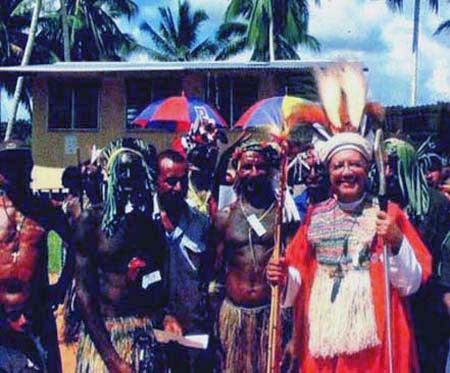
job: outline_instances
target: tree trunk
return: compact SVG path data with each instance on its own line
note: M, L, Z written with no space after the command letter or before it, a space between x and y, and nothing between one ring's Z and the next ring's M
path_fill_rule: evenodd
M270 12L269 17L270 17L269 30L269 60L270 62L275 61L275 56L274 35L274 14L272 1L269 1L268 8Z
M60 0L61 12L61 17L63 36L64 59L65 62L69 62L71 60L70 55L71 45L70 41L69 28L67 16L67 11L66 0Z
M31 55L38 23L38 19L42 5L42 0L36 0L35 6L32 17L28 38L22 59L21 66L25 66L28 65ZM15 121L18 109L20 98L22 91L24 80L23 76L19 76L17 80L16 86L13 98L13 103L11 116L9 119L4 140L6 141L10 139L12 131Z
M420 20L420 0L415 0L414 3L413 38L412 46L413 62L413 74L411 84L411 106L415 106L417 101L418 70L419 58L419 52Z
M74 45L75 39L75 24L72 25L70 40L70 44L71 46ZM79 0L76 0L75 5L74 16L75 18L78 17L79 9L80 3L79 5Z

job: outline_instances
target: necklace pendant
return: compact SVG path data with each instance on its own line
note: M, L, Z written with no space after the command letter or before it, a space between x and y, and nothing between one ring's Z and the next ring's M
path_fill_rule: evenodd
M19 251L15 251L11 254L12 256L14 265L15 264L16 264L18 260L19 255Z

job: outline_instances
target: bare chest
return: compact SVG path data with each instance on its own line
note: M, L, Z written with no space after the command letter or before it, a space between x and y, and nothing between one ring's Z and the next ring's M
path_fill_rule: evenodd
M12 207L0 208L0 280L11 279L16 279L25 282L31 281L37 268L40 256L40 243L45 235L45 229L32 219L26 217L19 211Z
M269 246L273 246L273 240L275 225L275 209L271 208L270 210L252 210L244 211L240 208L236 208L231 213L226 227L225 238L227 245L237 247L247 245L250 243L257 245Z

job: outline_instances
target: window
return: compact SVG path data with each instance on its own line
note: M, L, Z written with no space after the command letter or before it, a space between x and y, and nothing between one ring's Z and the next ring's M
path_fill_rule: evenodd
M126 81L126 124L127 128L137 128L130 123L152 102L164 98L176 95L181 95L182 89L182 83L181 78L155 78L151 79L130 79Z
M311 70L307 70L297 73L282 73L278 74L278 80L279 84L278 95L291 95L304 98L312 101L316 101L319 99L318 96L317 89L314 77Z
M64 80L49 80L48 105L49 116L48 123L48 129L83 129L92 130L98 128L99 91L100 85L99 81L95 80Z
M240 76L231 77L227 76L206 77L205 88L205 100L218 110L228 124L233 125L248 108L257 101L258 95L258 85L259 81L256 77Z

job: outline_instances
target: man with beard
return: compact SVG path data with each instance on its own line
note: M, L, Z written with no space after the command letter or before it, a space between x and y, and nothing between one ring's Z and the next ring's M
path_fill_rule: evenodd
M384 142L387 164L386 170L388 186L387 190L389 198L400 205L405 211L419 232L422 239L433 257L433 271L431 280L420 289L418 293L411 297L411 305L413 317L421 371L428 372L444 372L447 355L449 350L450 322L448 299L450 295L450 202L437 190L427 185L427 179L424 171L421 167L421 156L412 145L405 141L395 138L390 138Z
M329 189L330 187L326 167L319 159L313 146L311 145L302 155L304 164L302 164L303 167L302 178L306 188L303 192L294 198L294 200L300 215L301 221L305 220L304 219L309 205L318 203L328 198L330 193Z
M0 297L0 372L23 372L34 371L61 372L61 364L57 341L56 328L53 313L54 307L61 303L73 269L73 256L69 253L59 281L55 286L48 286L48 264L47 235L50 230L56 231L65 242L70 242L70 230L62 212L51 205L50 201L34 197L30 188L31 174L33 163L30 149L19 141L8 141L0 145Z
M104 205L94 206L81 214L75 235L77 300L84 324L80 336L77 358L77 372L122 372L140 371L134 359L142 357L135 351L136 342L144 335L153 335L152 327L162 321L167 300L167 272L164 267L165 257L165 243L159 228L152 218L153 206L155 152L153 148L144 144L142 140L126 138L111 143L102 153L103 165L107 175L107 191ZM143 362L160 368L160 356L156 356L156 360ZM152 342L146 351L151 355L158 355ZM176 328L174 318L166 322L167 327Z
M268 341L268 329L270 306L270 288L265 279L265 267L273 252L276 215L276 194L272 184L274 172L279 167L279 154L271 145L253 141L244 144L233 152L233 164L237 171L235 185L237 200L217 213L214 226L216 247L215 269L224 280L225 298L222 303L219 316L219 333L224 355L223 369L227 372L265 372Z
M169 298L168 313L178 320L177 328L170 331L180 334L210 334L212 329L208 304L207 294L208 288L206 275L205 261L210 255L206 241L209 224L207 217L185 201L188 185L188 164L185 158L179 153L173 150L166 150L158 155L158 177L157 188L160 211L160 216L169 252ZM172 346L168 359L170 367L173 372L207 372L212 371L212 360L214 356L207 351L202 351L195 349Z

